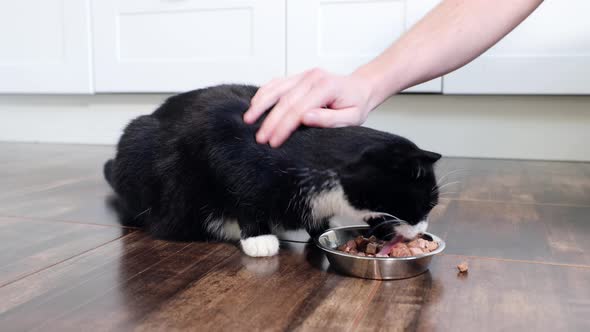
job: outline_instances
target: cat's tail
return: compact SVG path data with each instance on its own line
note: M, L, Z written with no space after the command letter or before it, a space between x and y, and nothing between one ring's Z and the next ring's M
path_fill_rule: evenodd
M109 159L104 165L103 170L103 172L105 179L114 190L113 181L112 183L113 177L113 167L114 161L113 159Z
M128 207L125 201L118 195L110 195L107 199L108 205L114 210L118 217L119 222L124 226L137 227L142 227L138 219L131 217L133 214L132 210ZM116 191L113 180L114 178L114 166L115 160L111 159L107 160L103 167L103 174L105 179L113 189L116 193Z

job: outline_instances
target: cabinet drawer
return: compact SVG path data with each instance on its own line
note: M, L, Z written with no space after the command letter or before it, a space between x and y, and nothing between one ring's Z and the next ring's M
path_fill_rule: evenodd
M284 1L268 0L226 0L214 1L180 0L141 1L133 0L94 0L94 13L96 90L100 92L177 92L220 83L237 82L260 84L274 77L283 75L285 70L285 14Z

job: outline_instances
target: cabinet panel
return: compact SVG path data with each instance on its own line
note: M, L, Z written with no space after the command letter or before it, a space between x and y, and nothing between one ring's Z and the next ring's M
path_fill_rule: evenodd
M409 4L414 1L394 0L299 0L287 2L287 19L287 74L294 74L313 67L319 67L338 73L349 73L359 66L369 61L383 51L409 28L407 11L411 10L410 14L412 19L427 12L437 2L429 1L421 2L417 4ZM408 90L418 92L441 92L440 78Z
M586 17L590 9L590 2L583 0L571 0L567 1L547 0L525 21L496 45L470 64L450 74L445 76L444 93L455 94L590 94L590 20Z
M88 93L92 91L91 78L89 35L89 2L82 0L21 0L17 1L4 2L0 11L0 93Z
M196 0L174 1L143 1L101 0L93 2L94 6L96 89L101 92L177 92L220 83L239 82L260 84L276 76L283 76L285 69L285 1L267 0L242 0L200 1Z
M240 9L230 9L222 11L208 10L181 12L177 12L164 15L160 13L128 14L121 14L119 18L119 58L121 62L146 61L188 61L192 60L213 61L220 58L246 58L253 55L252 45L253 37L252 25L253 11L247 8ZM187 29L188 26L192 33L176 33ZM227 22L232 22L232 29L227 29Z

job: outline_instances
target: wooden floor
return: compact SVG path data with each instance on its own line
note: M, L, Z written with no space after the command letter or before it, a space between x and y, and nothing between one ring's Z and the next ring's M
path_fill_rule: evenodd
M332 271L322 254L311 245L301 242L306 238L297 233L282 242L280 256L264 259L246 258L233 244L193 243L173 243L151 239L140 231L121 228L106 202L111 192L101 177L102 164L112 153L112 147L20 144L0 143L0 331L160 330L237 331L269 330L379 331L590 331L590 164L463 159L442 159L438 166L439 176L445 175L442 202L433 212L430 230L448 241L445 253L435 258L429 272L414 278L395 281L372 281L341 276ZM458 275L455 265L467 260L471 270L465 275Z

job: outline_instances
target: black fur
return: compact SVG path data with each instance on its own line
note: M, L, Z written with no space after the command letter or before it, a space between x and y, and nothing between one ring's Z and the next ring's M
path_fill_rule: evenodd
M157 237L181 240L215 239L216 235L207 233L206 223L214 219L237 219L243 238L268 234L278 225L286 229L306 228L312 235L327 227L327 220L313 220L308 199L321 191L335 189L340 185L350 203L355 209L384 212L397 216L413 225L423 219L437 202L436 183L432 165L441 155L421 150L406 138L362 127L327 129L300 127L281 148L273 149L266 145L257 144L254 137L262 119L254 125L246 125L241 118L257 88L252 86L225 85L188 92L171 97L151 115L141 116L131 122L120 139L116 159L107 161L104 168L105 177L114 189L127 214L126 223L144 228Z

